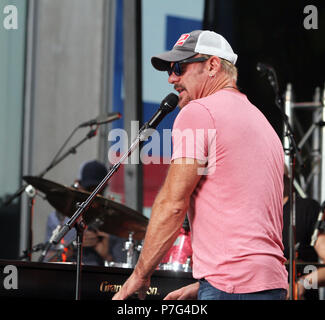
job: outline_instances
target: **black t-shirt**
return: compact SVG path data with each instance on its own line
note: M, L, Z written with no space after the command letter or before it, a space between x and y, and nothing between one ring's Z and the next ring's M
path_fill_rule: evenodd
M318 257L316 252L314 248L310 246L311 239L320 210L320 206L318 202L312 199L308 198L304 198L296 197L296 244L300 243L299 244L297 251L298 256L297 259L307 262L318 262ZM283 212L283 234L284 254L287 259L289 259L289 254L290 250L289 245L290 210L289 200L288 200L284 207Z

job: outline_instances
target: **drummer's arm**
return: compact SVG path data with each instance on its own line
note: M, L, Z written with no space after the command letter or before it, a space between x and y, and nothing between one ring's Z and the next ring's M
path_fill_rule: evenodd
M201 176L197 174L200 165L195 159L177 159L177 163L173 162L170 167L164 184L153 204L152 211L146 234L144 245L135 270L142 276L146 277L150 276L160 262L173 244L179 234L182 225L184 221L189 204L190 197Z

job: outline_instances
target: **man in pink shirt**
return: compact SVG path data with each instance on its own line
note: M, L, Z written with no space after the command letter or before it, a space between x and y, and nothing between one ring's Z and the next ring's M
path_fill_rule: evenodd
M161 71L168 71L169 81L179 93L179 105L181 109L175 121L173 129L173 152L171 164L164 184L155 201L141 254L133 273L113 299L124 299L136 292L143 299L150 284L150 276L175 241L187 212L190 220L193 255L193 276L198 282L170 293L165 299L285 299L288 280L284 262L282 238L283 152L282 145L276 133L261 112L251 104L245 95L239 92L236 85L237 73L235 65L237 57L227 41L219 34L209 31L196 30L181 36L174 46L172 50L152 58L153 67Z

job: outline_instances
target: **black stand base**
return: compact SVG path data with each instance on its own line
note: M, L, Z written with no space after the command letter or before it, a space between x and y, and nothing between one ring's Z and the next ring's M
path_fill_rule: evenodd
M76 223L75 226L76 231L77 235L76 239L77 245L77 260L76 265L77 269L76 274L76 283L75 300L80 300L81 294L81 278L82 264L82 260L83 238L84 232L87 227L83 220L82 219Z

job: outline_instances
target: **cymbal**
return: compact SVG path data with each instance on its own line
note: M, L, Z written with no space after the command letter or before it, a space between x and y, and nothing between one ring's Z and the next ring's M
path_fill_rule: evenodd
M137 211L117 202L108 199L98 194L91 205L83 215L83 219L88 226L94 226L104 232L115 235L122 238L127 238L132 231L134 240L141 240L144 238L149 219ZM46 179L32 176L24 176L23 179L27 182L46 195L47 201L58 211L67 217L71 217L77 209L77 203L85 202L91 193L89 192L68 187Z

